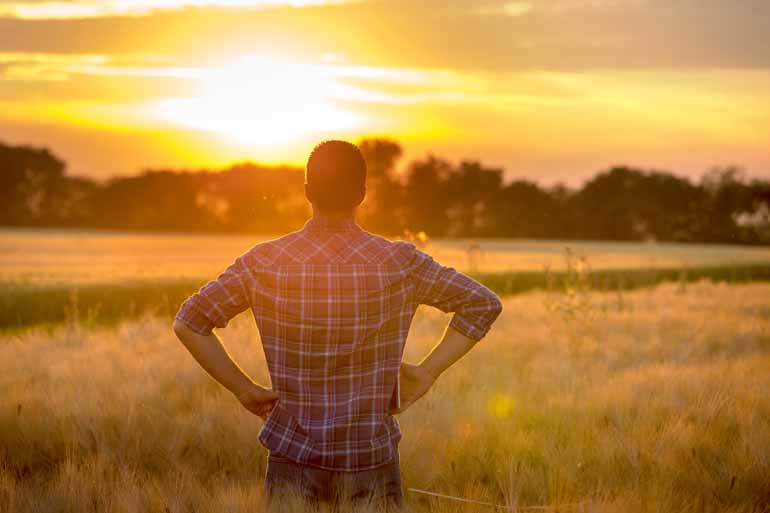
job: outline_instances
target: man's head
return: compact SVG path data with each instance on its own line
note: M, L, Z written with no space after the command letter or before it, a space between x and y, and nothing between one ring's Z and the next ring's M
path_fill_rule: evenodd
M305 177L305 189L307 197L314 207L324 211L333 212L344 212L351 211L363 201L365 195L366 165L363 156L357 146L345 141L331 140L322 142L314 148L307 162Z

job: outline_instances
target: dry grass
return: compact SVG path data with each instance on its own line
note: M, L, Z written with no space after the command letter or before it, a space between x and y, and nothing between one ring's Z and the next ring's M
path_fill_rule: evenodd
M701 283L687 286L665 285L622 295L577 290L566 294L531 293L505 300L505 311L488 337L457 366L444 375L430 395L400 418L405 434L401 447L405 486L516 506L551 505L584 501L581 505L559 507L559 511L611 512L770 511L770 285L725 286ZM122 323L115 329L87 329L77 325L63 326L52 334L40 331L0 337L0 511L262 512L261 480L265 469L265 453L256 440L261 423L204 374L174 338L166 320L150 318ZM243 315L221 334L233 354L254 377L266 380L266 371L251 318ZM417 359L437 338L447 317L426 309L416 318L407 349L407 359ZM493 510L407 494L410 509L419 512L488 512ZM297 504L285 504L284 511L297 511Z

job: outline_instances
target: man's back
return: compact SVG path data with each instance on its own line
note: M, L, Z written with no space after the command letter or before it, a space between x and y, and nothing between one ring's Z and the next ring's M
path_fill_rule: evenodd
M240 257L217 280L210 282L184 303L177 317L195 331L206 334L214 327L224 327L232 316L251 307L261 335L274 390L279 397L260 434L260 440L272 453L303 464L336 470L354 471L377 467L394 460L401 435L397 422L390 412L397 407L399 368L410 323L419 304L427 304L455 314L450 325L464 335L477 341L483 337L501 310L499 299L489 290L464 275L440 265L408 243L390 241L362 230L352 219L337 220L315 216L302 230L256 246Z

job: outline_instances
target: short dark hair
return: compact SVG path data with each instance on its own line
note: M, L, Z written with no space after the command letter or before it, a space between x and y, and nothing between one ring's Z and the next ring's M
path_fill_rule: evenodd
M345 210L358 206L363 200L365 195L366 165L363 155L357 146L348 142L339 140L328 140L317 145L311 153L307 162L305 176L306 194L310 202L319 207L326 210Z

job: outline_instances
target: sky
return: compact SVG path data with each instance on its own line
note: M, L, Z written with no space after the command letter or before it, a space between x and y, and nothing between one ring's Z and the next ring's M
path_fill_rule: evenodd
M418 0L261 0L112 0L0 1L0 142L48 147L68 164L68 173L100 178L137 173L145 169L222 167L237 161L302 164L316 142L331 138L389 137L402 143L407 161L430 153L455 161L467 159L505 168L508 179L523 178L546 184L578 184L614 164L669 171L696 179L711 167L737 165L750 176L770 178L770 8L768 0Z

